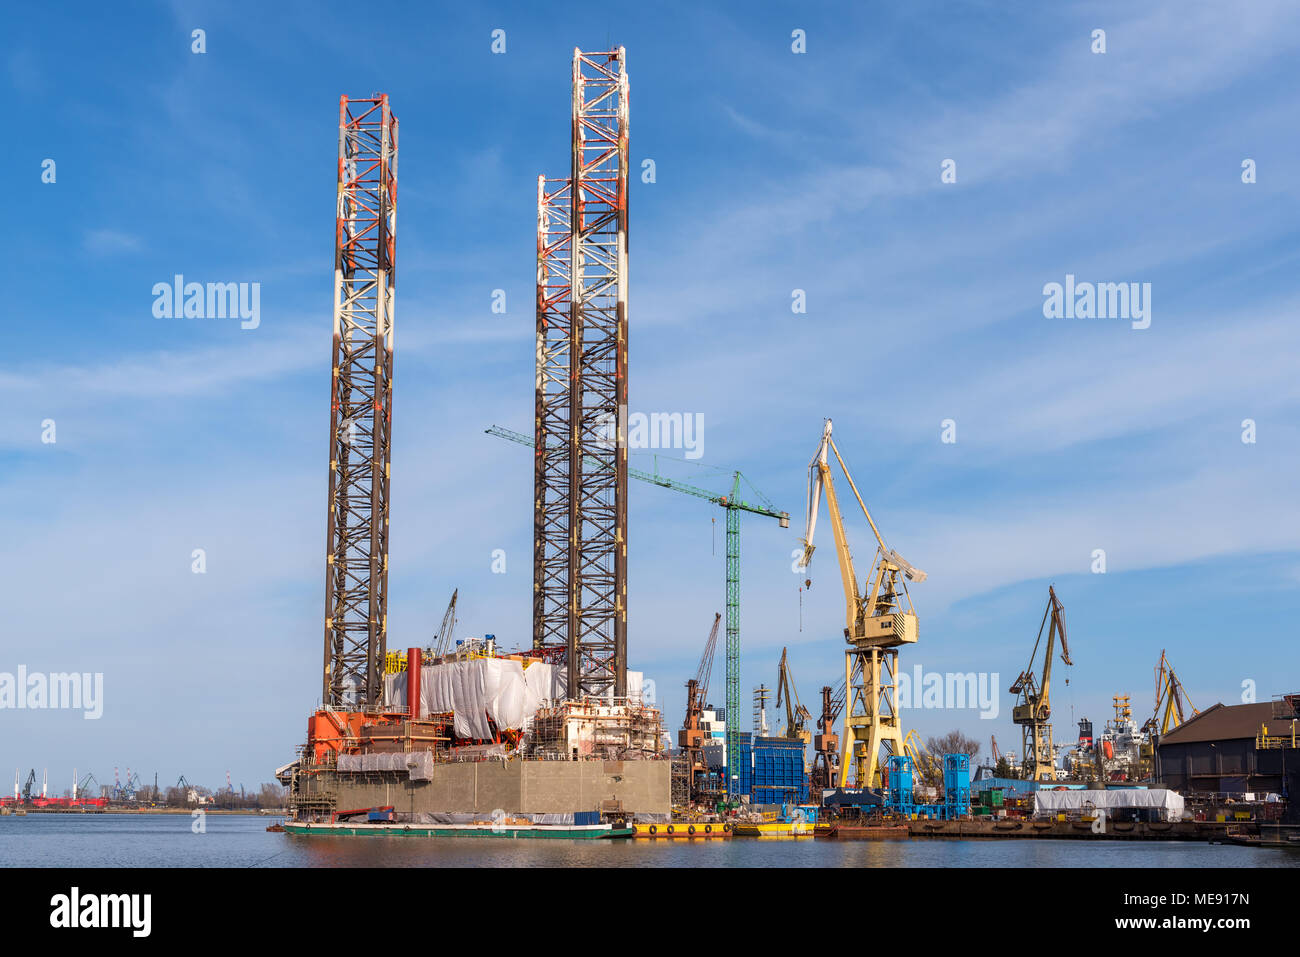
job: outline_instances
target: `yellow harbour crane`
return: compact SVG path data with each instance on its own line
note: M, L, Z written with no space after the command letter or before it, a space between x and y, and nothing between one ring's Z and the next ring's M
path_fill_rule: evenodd
M887 756L904 754L904 741L896 696L897 648L917 641L918 625L904 579L921 582L927 577L886 545L849 472L832 437L832 422L827 418L818 449L810 463L806 529L800 566L807 568L814 552L814 534L821 495L825 491L846 602L845 657L847 700L844 715L844 758L839 767L839 786L878 787L882 782L882 770ZM827 458L832 451L874 534L878 546L868 575L860 590Z
M1049 599L1031 657L1029 667L1018 676L1010 689L1011 694L1018 696L1018 702L1013 708L1013 723L1022 726L1023 757L1022 772L1025 779L1037 781L1055 781L1055 749L1052 741L1050 695L1053 654L1055 639L1059 634L1062 660L1067 666L1072 665L1067 643L1063 605L1056 596L1053 587L1049 587ZM1050 618L1050 625L1043 666L1041 688L1033 675L1033 662Z
M929 751L927 747L916 730L912 729L905 735L902 753L912 758L915 772L921 782L930 787L936 787L942 783L942 770L941 759Z
M1156 669L1156 698L1153 716L1146 722L1143 730L1152 733L1166 734L1180 726L1188 717L1186 712L1190 709L1190 716L1197 716L1200 712L1191 702L1181 681L1168 661L1165 651L1162 649L1160 661Z
M812 741L812 731L807 727L812 718L810 712L800 701L788 663L787 649L783 648L779 667L776 705L778 709L784 704L786 714L784 726L781 730L781 736L791 740L801 740L805 746L805 762L807 745Z

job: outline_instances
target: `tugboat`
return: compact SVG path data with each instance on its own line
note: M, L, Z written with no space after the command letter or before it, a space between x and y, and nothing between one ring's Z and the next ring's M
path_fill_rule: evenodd
M781 806L780 811L763 811L744 819L737 820L732 826L733 837L784 838L813 838L816 821L816 807L807 805L792 807L788 804Z

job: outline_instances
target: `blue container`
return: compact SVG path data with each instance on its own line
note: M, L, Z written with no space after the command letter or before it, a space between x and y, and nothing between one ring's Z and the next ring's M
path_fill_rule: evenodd
M598 825L600 822L600 813L597 811L580 811L574 813L574 824L577 826L583 826Z
M1002 789L1005 797L1025 796L1039 789L1039 782L1008 778L988 777L974 783L973 789L981 792L997 788Z
M737 798L751 794L753 783L753 762L752 733L744 732L738 732L739 767L734 768L730 767L726 768L727 782L727 791L729 796Z
M754 742L752 803L792 803L807 802L810 791L808 775L804 769L804 745L802 741L779 738L757 738Z

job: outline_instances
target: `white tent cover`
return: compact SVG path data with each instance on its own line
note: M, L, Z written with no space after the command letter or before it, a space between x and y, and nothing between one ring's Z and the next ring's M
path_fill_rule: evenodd
M1112 810L1140 808L1158 808L1163 821L1176 821L1181 819L1184 809L1184 801L1181 795L1172 790L1164 788L1134 789L1099 790L1077 789L1059 791L1039 790L1034 792L1036 814L1053 814L1095 809Z
M454 712L454 732L461 738L490 738L489 716L499 729L519 729L547 702L561 700L565 697L566 675L564 669L542 662L532 662L526 669L520 661L498 658L481 658L465 661L423 666L421 672L420 717L433 713ZM406 707L406 673L397 673L385 677L386 700L392 707ZM643 690L642 673L628 671L628 697L639 698Z

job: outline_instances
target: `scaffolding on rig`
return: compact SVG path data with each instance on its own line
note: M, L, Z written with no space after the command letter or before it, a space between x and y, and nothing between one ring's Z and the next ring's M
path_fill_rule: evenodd
M375 708L382 703L386 637L395 248L398 125L385 94L364 98L341 97L338 153L326 583L322 699L323 707Z
M533 718L531 730L533 755L542 759L559 760L584 760L591 759L624 760L657 759L664 755L662 715L659 710L632 699L588 699L564 701L538 710Z

